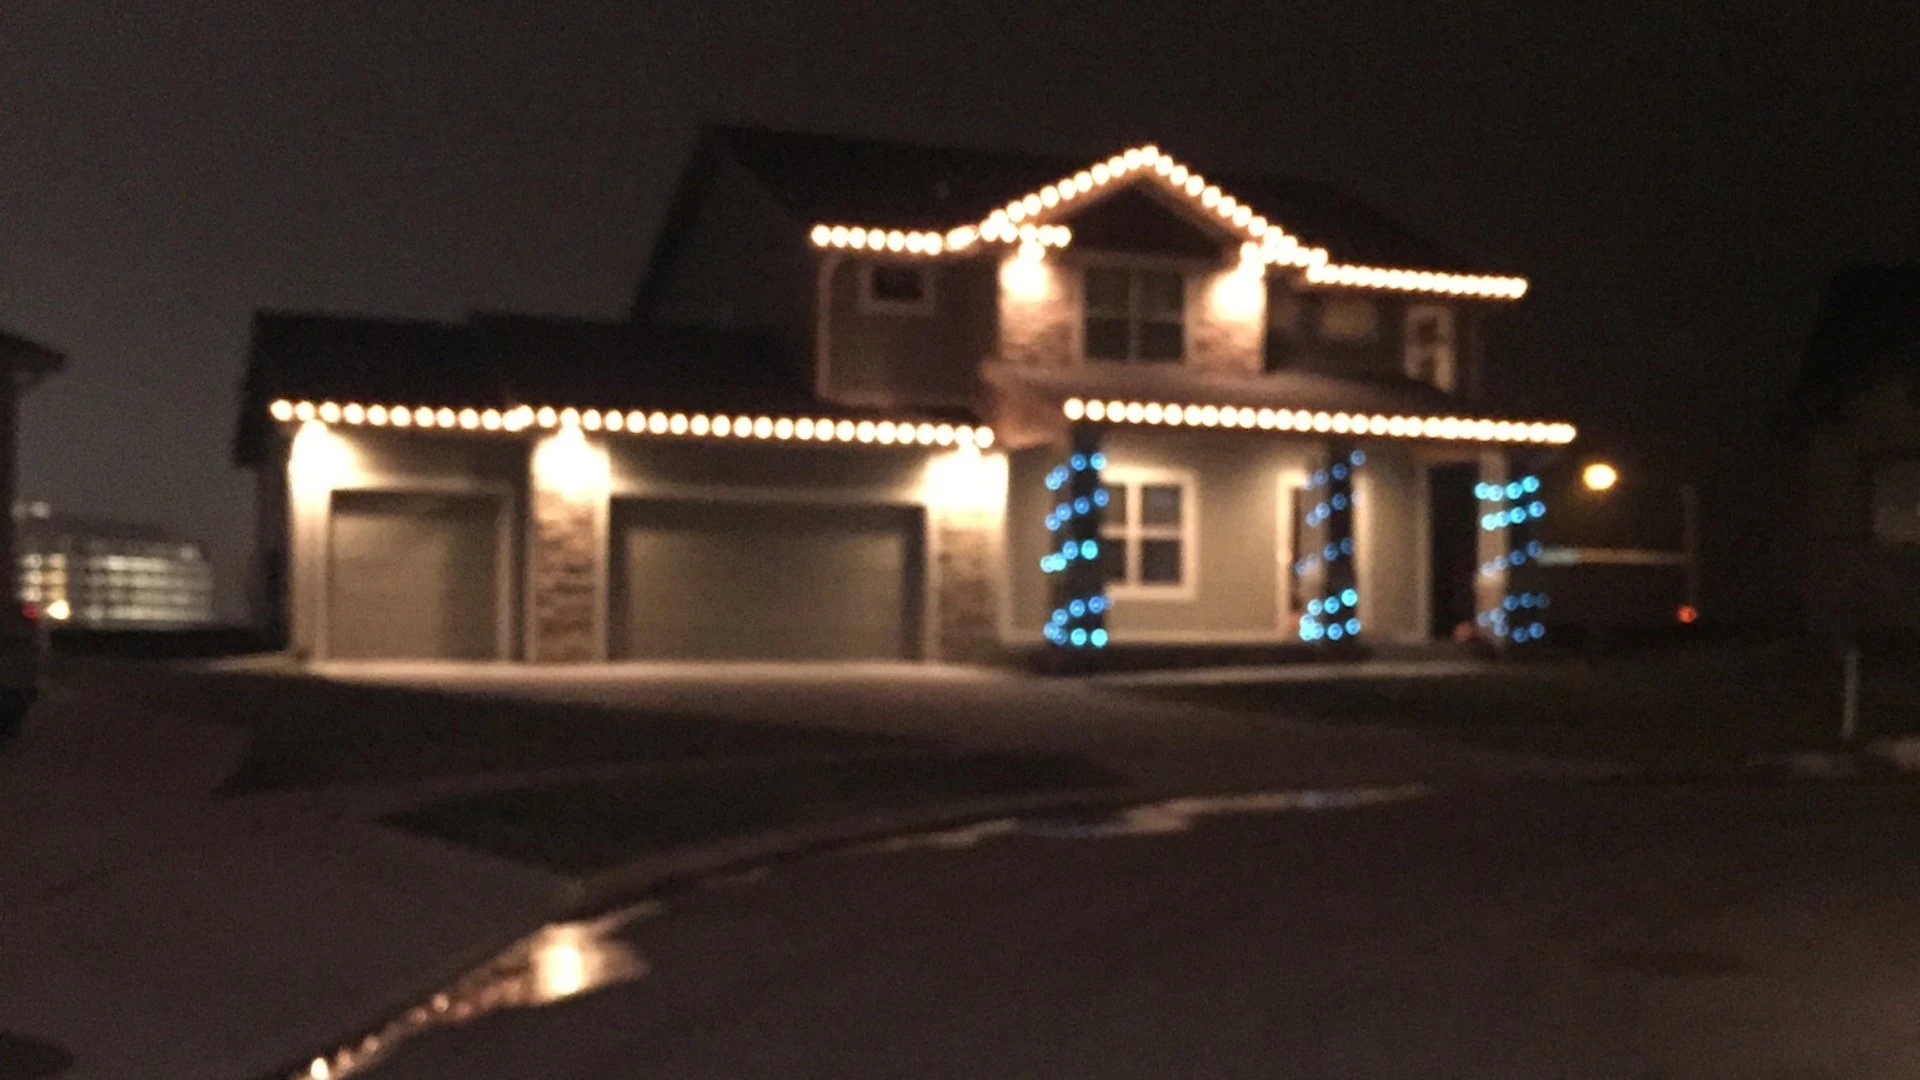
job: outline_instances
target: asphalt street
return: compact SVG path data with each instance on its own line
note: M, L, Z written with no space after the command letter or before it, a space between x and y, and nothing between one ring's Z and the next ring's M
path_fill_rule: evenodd
M571 940L556 991L400 1041L361 1074L372 1078L949 1077L1629 1078L1633 1080L1916 1077L1920 1063L1920 789L1885 783L1507 781L1349 802L1292 796L1241 802L1231 813L1134 815L1139 827L1073 820L1026 822L807 858L686 889L607 923L610 941Z

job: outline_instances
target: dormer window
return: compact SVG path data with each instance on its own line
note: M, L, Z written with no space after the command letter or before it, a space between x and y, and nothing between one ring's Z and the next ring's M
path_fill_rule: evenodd
M877 261L864 265L861 276L861 306L869 312L916 315L929 314L935 309L930 268L924 264L914 263Z
M1185 278L1178 272L1095 266L1084 271L1084 355L1088 360L1106 362L1179 362L1185 354Z

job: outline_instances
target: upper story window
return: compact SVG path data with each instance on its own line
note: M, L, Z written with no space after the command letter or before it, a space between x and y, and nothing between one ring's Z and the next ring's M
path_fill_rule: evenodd
M1893 459L1880 462L1871 469L1871 526L1874 543L1885 546L1920 545L1920 458L1912 459Z
M1408 307L1405 315L1404 372L1411 379L1431 385L1445 392L1452 392L1456 384L1456 360L1455 325L1451 309L1440 305L1416 304Z
M1179 272L1107 267L1088 267L1084 282L1084 355L1091 361L1179 362L1185 354L1185 279Z
M1347 295L1329 294L1323 296L1319 303L1318 335L1326 341L1348 343L1369 343L1377 340L1379 315L1376 303L1369 298Z
M930 266L912 263L878 261L863 264L860 276L861 283L860 296L862 309L870 312L913 315L930 314L934 309L934 293Z

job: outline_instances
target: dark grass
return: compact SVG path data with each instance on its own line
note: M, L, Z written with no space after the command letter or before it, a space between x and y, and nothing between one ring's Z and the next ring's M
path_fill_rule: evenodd
M952 757L921 757L869 762L814 762L776 768L707 770L641 779L604 780L459 797L389 816L384 823L567 874L588 874L679 847L785 826L828 822L872 812L960 800L1066 790L1093 792L1117 787L1121 778L1096 766L1065 757L983 753Z
M1832 748L1838 744L1840 669L1834 651L1804 644L1761 647L1717 647L1609 659L1590 665L1570 661L1507 665L1471 675L1157 687L1142 692L1163 698L1327 721L1381 723L1446 734L1481 745L1601 760L1662 764L1718 761L1759 753ZM1862 737L1920 731L1920 664L1905 652L1885 651L1868 655L1863 681Z
M544 702L443 691L334 682L295 674L218 673L148 665L104 665L81 673L102 695L136 695L147 705L192 719L240 726L252 734L248 752L223 789L232 794L322 785L381 781L398 782L450 776L617 764L647 764L923 748L918 740L867 733L838 732L677 712L671 713L562 702Z

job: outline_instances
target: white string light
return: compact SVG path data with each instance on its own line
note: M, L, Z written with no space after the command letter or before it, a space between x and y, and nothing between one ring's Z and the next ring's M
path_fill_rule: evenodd
M716 414L652 412L520 406L508 410L437 407L277 400L271 402L268 413L280 424L311 421L332 426L413 427L436 430L519 432L532 427L646 435L669 435L757 441L861 442L885 445L989 448L995 437L988 426L913 421L855 421L822 417L778 417L756 414Z
M1560 422L1496 420L1475 418L1395 415L1317 410L1301 410L1071 398L1063 402L1062 412L1069 421L1180 427L1217 427L1288 432L1334 433L1438 440L1563 445L1573 442L1578 432L1573 424Z
M823 223L813 226L810 235L815 247L932 256L962 251L978 241L1001 243L1032 242L1045 247L1067 247L1072 235L1064 224L1034 222L1035 217L1063 210L1083 197L1137 175L1150 179L1242 239L1258 245L1250 251L1243 247L1243 265L1274 265L1302 269L1310 284L1502 300L1518 300L1529 288L1525 278L1334 264L1325 248L1307 245L1189 167L1148 144L1126 150L1077 173L1005 203L977 223L959 226L944 232L899 230Z

